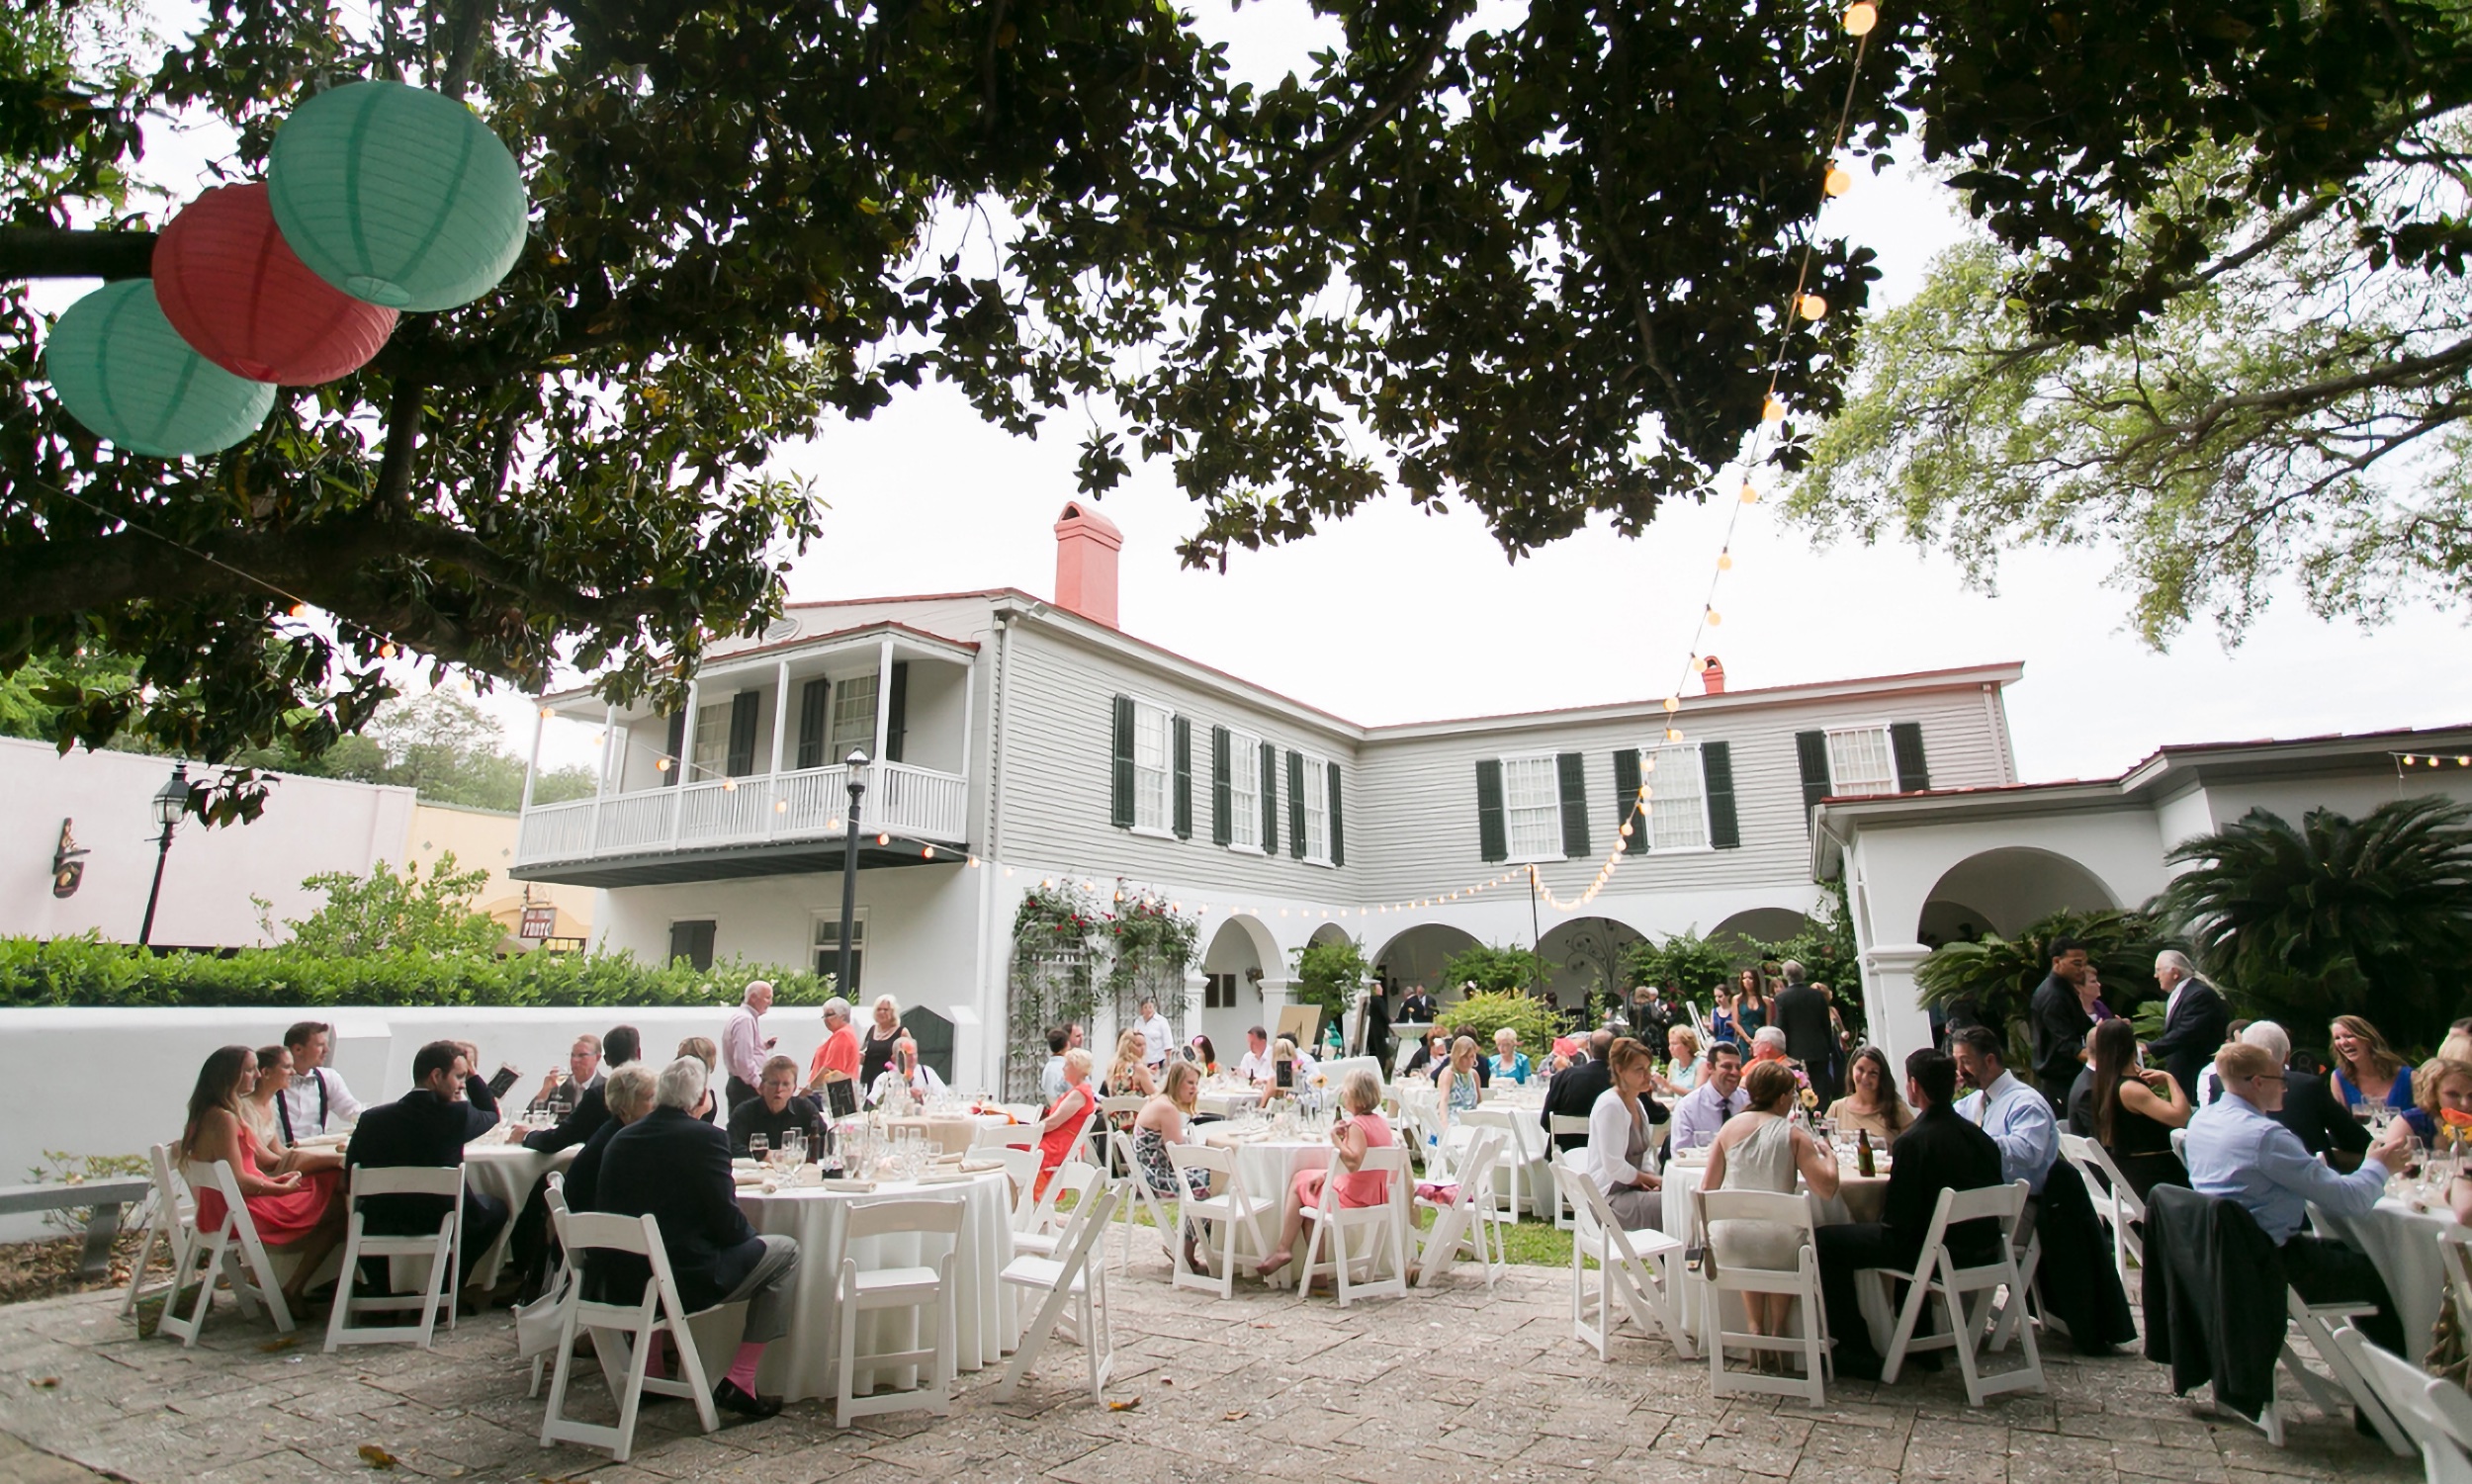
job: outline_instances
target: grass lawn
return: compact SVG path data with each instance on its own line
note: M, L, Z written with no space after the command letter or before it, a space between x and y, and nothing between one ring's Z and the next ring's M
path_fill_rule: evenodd
M1509 1263L1519 1265L1548 1266L1567 1266L1571 1259L1573 1242L1571 1233L1532 1218L1523 1220L1505 1231L1504 1245ZM1430 1229L1438 1213L1431 1210L1419 1210L1416 1217L1419 1230ZM1154 1226L1148 1208L1137 1204L1134 1211L1135 1220L1142 1226ZM1070 1199L1058 1202L1061 1209L1070 1210ZM1171 1211L1170 1220L1174 1220L1174 1202L1163 1202Z

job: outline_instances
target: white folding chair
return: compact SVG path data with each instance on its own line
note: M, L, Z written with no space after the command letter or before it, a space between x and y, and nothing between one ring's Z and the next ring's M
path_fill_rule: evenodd
M1037 1199L1030 1226L1015 1231L1013 1246L1015 1252L1050 1257L1071 1241L1071 1231L1089 1212L1096 1192L1106 1184L1104 1173L1097 1166L1076 1161L1065 1164L1052 1174L1045 1191ZM1064 1196L1073 1195L1072 1205L1060 1222L1056 1214Z
M1481 1106L1460 1116L1469 1129L1495 1128L1504 1131L1505 1139L1501 1162L1506 1174L1508 1219L1516 1223L1525 1211L1546 1212L1546 1203L1530 1173L1536 1165L1550 1158L1544 1131L1532 1112L1519 1108Z
M1500 1223L1487 1220L1475 1197L1478 1189L1490 1189L1494 1165L1498 1163L1505 1138L1498 1129L1485 1129L1472 1142L1450 1200L1436 1200L1420 1194L1414 1198L1413 1209L1435 1211L1435 1223L1423 1236L1418 1267L1417 1287L1430 1289L1461 1256L1472 1256L1479 1262L1490 1293L1507 1263L1507 1251L1502 1249Z
M2457 1225L2441 1229L2437 1235L2440 1257L2455 1305L2459 1324L2472 1325L2472 1229Z
M2061 1153L2078 1172L2098 1215L2110 1232L2116 1272L2126 1292L2138 1293L2144 1263L2143 1242L2140 1233L2147 1213L2144 1205L2102 1146L2091 1139L2064 1132L2060 1136Z
M1701 1305L1714 1395L1797 1395L1815 1407L1824 1405L1824 1384L1830 1369L1810 1200L1804 1194L1719 1188L1694 1190L1695 1230L1705 1233L1712 1223L1732 1220L1763 1221L1794 1229L1801 1237L1795 1269L1765 1269L1710 1261L1702 1276L1708 1290ZM1784 1294L1801 1301L1801 1335L1796 1337L1727 1330L1722 1294L1742 1294L1745 1314L1752 1295ZM1748 1351L1754 1355L1800 1353L1805 1364L1802 1376L1730 1370L1726 1364L1728 1351Z
M460 1166L429 1168L353 1166L348 1170L346 1241L323 1349L330 1353L342 1345L408 1343L430 1350L439 1313L443 1307L450 1331L456 1326L454 1281L461 1268L461 1203L465 1173ZM449 1201L434 1231L410 1235L370 1234L362 1201L382 1196L433 1196ZM428 1269L420 1294L369 1296L356 1294L361 1258L389 1262L397 1257L427 1260ZM372 1326L353 1325L354 1315L418 1311L418 1322Z
M952 1285L953 1254L965 1211L959 1198L912 1198L869 1202L852 1206L846 1219L844 1245L902 1232L946 1237L945 1250L933 1266L908 1266L862 1269L854 1257L844 1255L839 1285L839 1336L835 1424L845 1429L853 1416L919 1409L949 1417L958 1347L956 1312ZM926 1348L859 1353L855 1337L864 1314L893 1309L932 1310L933 1343ZM928 1366L930 1377L918 1389L854 1396L854 1374L861 1363L878 1372L887 1367Z
M527 1398L539 1396L546 1369L563 1327L564 1307L569 1293L577 1280L573 1254L567 1250L567 1222L569 1211L564 1195L564 1171L552 1171L545 1178L544 1197L561 1254L558 1271L542 1295L515 1310L518 1357L532 1362Z
M1577 1162L1583 1151L1569 1151L1551 1167L1558 1185L1568 1192L1574 1209L1572 1260L1572 1317L1574 1337L1595 1350L1601 1360L1609 1359L1612 1331L1627 1317L1645 1337L1663 1335L1685 1361L1696 1357L1691 1341L1676 1317L1680 1273L1674 1267L1685 1248L1680 1240L1655 1229L1624 1230L1592 1176ZM1587 1261L1595 1261L1596 1288L1590 1292Z
M1910 1284L1882 1366L1882 1382L1894 1384L1909 1352L1948 1347L1955 1352L1971 1405L1981 1407L1986 1396L2018 1390L2045 1391L2046 1387L2034 1325L2017 1326L2023 1364L1991 1376L1985 1374L1980 1360L1994 1299L2003 1287L2021 1305L2025 1284L2012 1245L2029 1189L2023 1179L2008 1184L1968 1190L1943 1189L1917 1260L1910 1270L1878 1268ZM1995 1220L2000 1230L1993 1262L1961 1268L1945 1245L1948 1228L1972 1220ZM1945 1334L1919 1337L1915 1333L1926 1302L1935 1295L1942 1301L1948 1322Z
M1256 1200L1245 1186L1235 1152L1194 1143L1169 1146L1168 1153L1181 1180L1190 1170L1202 1170L1215 1176L1219 1193L1206 1197L1185 1196L1179 1204L1183 1220L1197 1225L1197 1246L1212 1254L1214 1273L1196 1272L1188 1263L1185 1242L1172 1240L1174 1267L1172 1286L1214 1292L1221 1298L1232 1297L1235 1268L1239 1260L1238 1227L1244 1227L1252 1236L1251 1251L1257 1255L1268 1252L1271 1240L1261 1220L1266 1215L1276 1224L1280 1208Z
M1036 1178L1040 1166L1039 1150L1008 1147L996 1152L995 1156L1004 1167L1014 1192L1009 1221L1011 1228L1015 1231L1026 1230L1031 1223L1038 1208L1038 1197L1035 1192Z
M1114 1181L1128 1197L1120 1202L1122 1240L1118 1253L1118 1271L1129 1274L1136 1211L1147 1212L1166 1246L1172 1268L1177 1260L1172 1221L1161 1201L1174 1199L1174 1193L1154 1191L1135 1155L1132 1133L1114 1129L1107 1134L1110 1170L1115 1171Z
M240 1192L232 1167L227 1161L191 1162L184 1173L192 1192L217 1191L224 1205L224 1216L211 1235L193 1222L187 1253L177 1272L157 1331L181 1338L185 1347L194 1347L207 1315L218 1279L228 1281L244 1316L252 1318L263 1304L279 1333L290 1334L294 1326L271 1262ZM183 1320L176 1312L180 1293L193 1279L200 1287L190 1316Z
M160 1289L167 1291L166 1306L177 1303L179 1277L185 1272L189 1248L194 1240L195 1206L187 1187L173 1172L169 1145L155 1144L148 1151L155 1192L144 1236L133 1266L122 1313L132 1314L141 1299ZM164 1247L173 1274L168 1287L162 1284L147 1285L145 1278L158 1241Z
M2420 1451L2428 1484L2472 1484L2472 1405L2462 1389L2368 1342L2354 1326L2346 1325L2333 1332L2334 1343L2348 1364L2362 1376Z
M1138 1114L1147 1099L1136 1093L1101 1097L1078 1137L1088 1141L1094 1162L1106 1169L1111 1180L1120 1181L1126 1178L1127 1169L1117 1167L1114 1161L1114 1144L1111 1136L1116 1132L1114 1117L1120 1115L1130 1117Z
M1104 1262L1092 1263L1092 1250L1105 1235L1115 1203L1122 1197L1093 1171L1092 1193L1075 1211L1069 1240L1056 1257L1015 1256L1001 1273L1001 1282L1046 1295L994 1393L998 1403L1011 1400L1069 1307L1073 1310L1077 1334L1088 1355L1093 1400L1104 1404L1104 1385L1112 1368L1112 1341L1104 1284Z
M2286 1286L2287 1315L2329 1368L2340 1393L2330 1395L2324 1385L2302 1363L2286 1343L2278 1359L2294 1374L2324 1412L2339 1416L2341 1402L2348 1399L2371 1424L2396 1456L2410 1457L2415 1449L2398 1424L2379 1401L2367 1378L2354 1366L2336 1342L2335 1330L2377 1311L2375 1305L2363 1300L2312 1305ZM2270 1402L2265 1416L2256 1423L2278 1446L2282 1445L2280 1422L2275 1406Z
M1548 1159L1560 1152L1555 1140L1562 1136L1579 1136L1583 1138L1589 1133L1589 1120L1585 1115L1549 1114L1545 1131ZM1575 1217L1572 1205L1557 1179L1554 1185L1554 1224L1557 1230L1573 1230Z
M1324 1270L1317 1258L1328 1236L1331 1256L1327 1266L1333 1277L1338 1305L1343 1309L1356 1297L1405 1296L1407 1244L1403 1213L1406 1208L1407 1151L1395 1146L1367 1150L1360 1172L1387 1174L1388 1198L1371 1206L1341 1206L1337 1182L1343 1172L1335 1161L1324 1179L1317 1204L1304 1209L1303 1215L1310 1234L1298 1275L1299 1295L1309 1292L1312 1280ZM1352 1246L1350 1233L1368 1233L1369 1245L1361 1251ZM1355 1280L1352 1272L1362 1265L1368 1276ZM1388 1277L1376 1276L1387 1266Z
M570 1211L565 1222L567 1249L584 1278L569 1288L540 1440L542 1446L568 1441L610 1450L616 1462L628 1460L644 1393L691 1398L703 1433L715 1432L719 1425L708 1381L655 1218ZM616 1427L588 1424L568 1417L564 1409L575 1362L577 1335L588 1332L620 1408ZM652 1275L638 1301L624 1304L583 1298L590 1281L591 1253L633 1255L647 1260ZM679 1370L675 1377L654 1378L647 1373L654 1345L662 1332L672 1336Z

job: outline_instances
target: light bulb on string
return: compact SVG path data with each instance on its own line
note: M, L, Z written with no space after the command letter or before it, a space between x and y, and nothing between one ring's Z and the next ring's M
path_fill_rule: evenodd
M1765 397L1762 412L1763 422L1781 422L1786 415L1785 403L1772 393Z
M1754 504L1758 502L1759 494L1755 485L1746 480L1740 487L1740 501L1744 504Z
M1707 624L1713 627L1721 625L1722 621L1722 615L1712 607L1707 610L1706 617Z
M1719 570L1730 570L1733 565L1733 560L1730 556L1728 551L1722 551L1717 561L1717 567Z
M1681 703L1678 697L1670 695L1662 701L1662 708L1669 714L1677 712Z
M1878 7L1870 0L1856 0L1844 10L1842 23L1847 34L1859 37L1867 36L1876 27L1878 20Z
M1853 182L1850 172L1840 164L1831 161L1823 177L1823 192L1830 197L1841 197L1849 191Z
M1806 293L1800 296L1796 305L1796 311L1806 321L1816 321L1823 317L1827 311L1827 306L1823 297L1815 293Z

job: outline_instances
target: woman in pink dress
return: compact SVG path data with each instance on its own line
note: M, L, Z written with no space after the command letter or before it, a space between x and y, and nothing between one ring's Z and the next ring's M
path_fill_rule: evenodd
M345 1232L345 1202L337 1198L341 1176L338 1170L264 1176L255 1155L257 1142L240 1122L239 1103L254 1088L257 1078L256 1055L246 1046L226 1046L209 1055L190 1099L182 1143L184 1161L229 1163L261 1243L295 1256L299 1260L281 1294L290 1310L302 1313L306 1288ZM208 1184L196 1188L198 1226L207 1232L218 1228L227 1215L221 1192Z
M1390 1199L1388 1173L1361 1169L1369 1150L1394 1146L1393 1131L1378 1111L1381 1094L1379 1079L1368 1069L1359 1068L1343 1079L1340 1096L1346 1115L1335 1122L1331 1132L1337 1175L1318 1169L1298 1173L1289 1193L1278 1249L1265 1257L1256 1269L1265 1277L1288 1264L1305 1222L1304 1210L1319 1205L1326 1178L1335 1179L1339 1205L1344 1208L1376 1206Z

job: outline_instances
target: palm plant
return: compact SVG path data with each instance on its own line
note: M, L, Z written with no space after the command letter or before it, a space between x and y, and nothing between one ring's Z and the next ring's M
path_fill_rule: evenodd
M2434 1045L2472 991L2472 807L2434 796L2393 801L2356 820L2324 808L2307 812L2298 826L2259 808L2218 831L2180 843L2166 859L2188 867L2156 902L2161 915L2187 936L2200 960L2248 1014L2273 1017L2295 1028L2321 1026L2338 1013L2358 1013L2374 1021L2399 1047Z
M2052 940L2066 935L2082 941L2103 985L2102 1001L2116 1013L2131 1014L2136 1004L2160 995L2152 972L2159 943L2154 920L2142 912L2107 910L2090 912L2063 911L2034 921L2013 940L1988 933L1978 941L1945 943L1915 970L1923 1004L1969 1012L1983 1024L2000 1029L2012 1048L2011 1065L2029 1066L2025 1025L2030 997L2050 974Z

